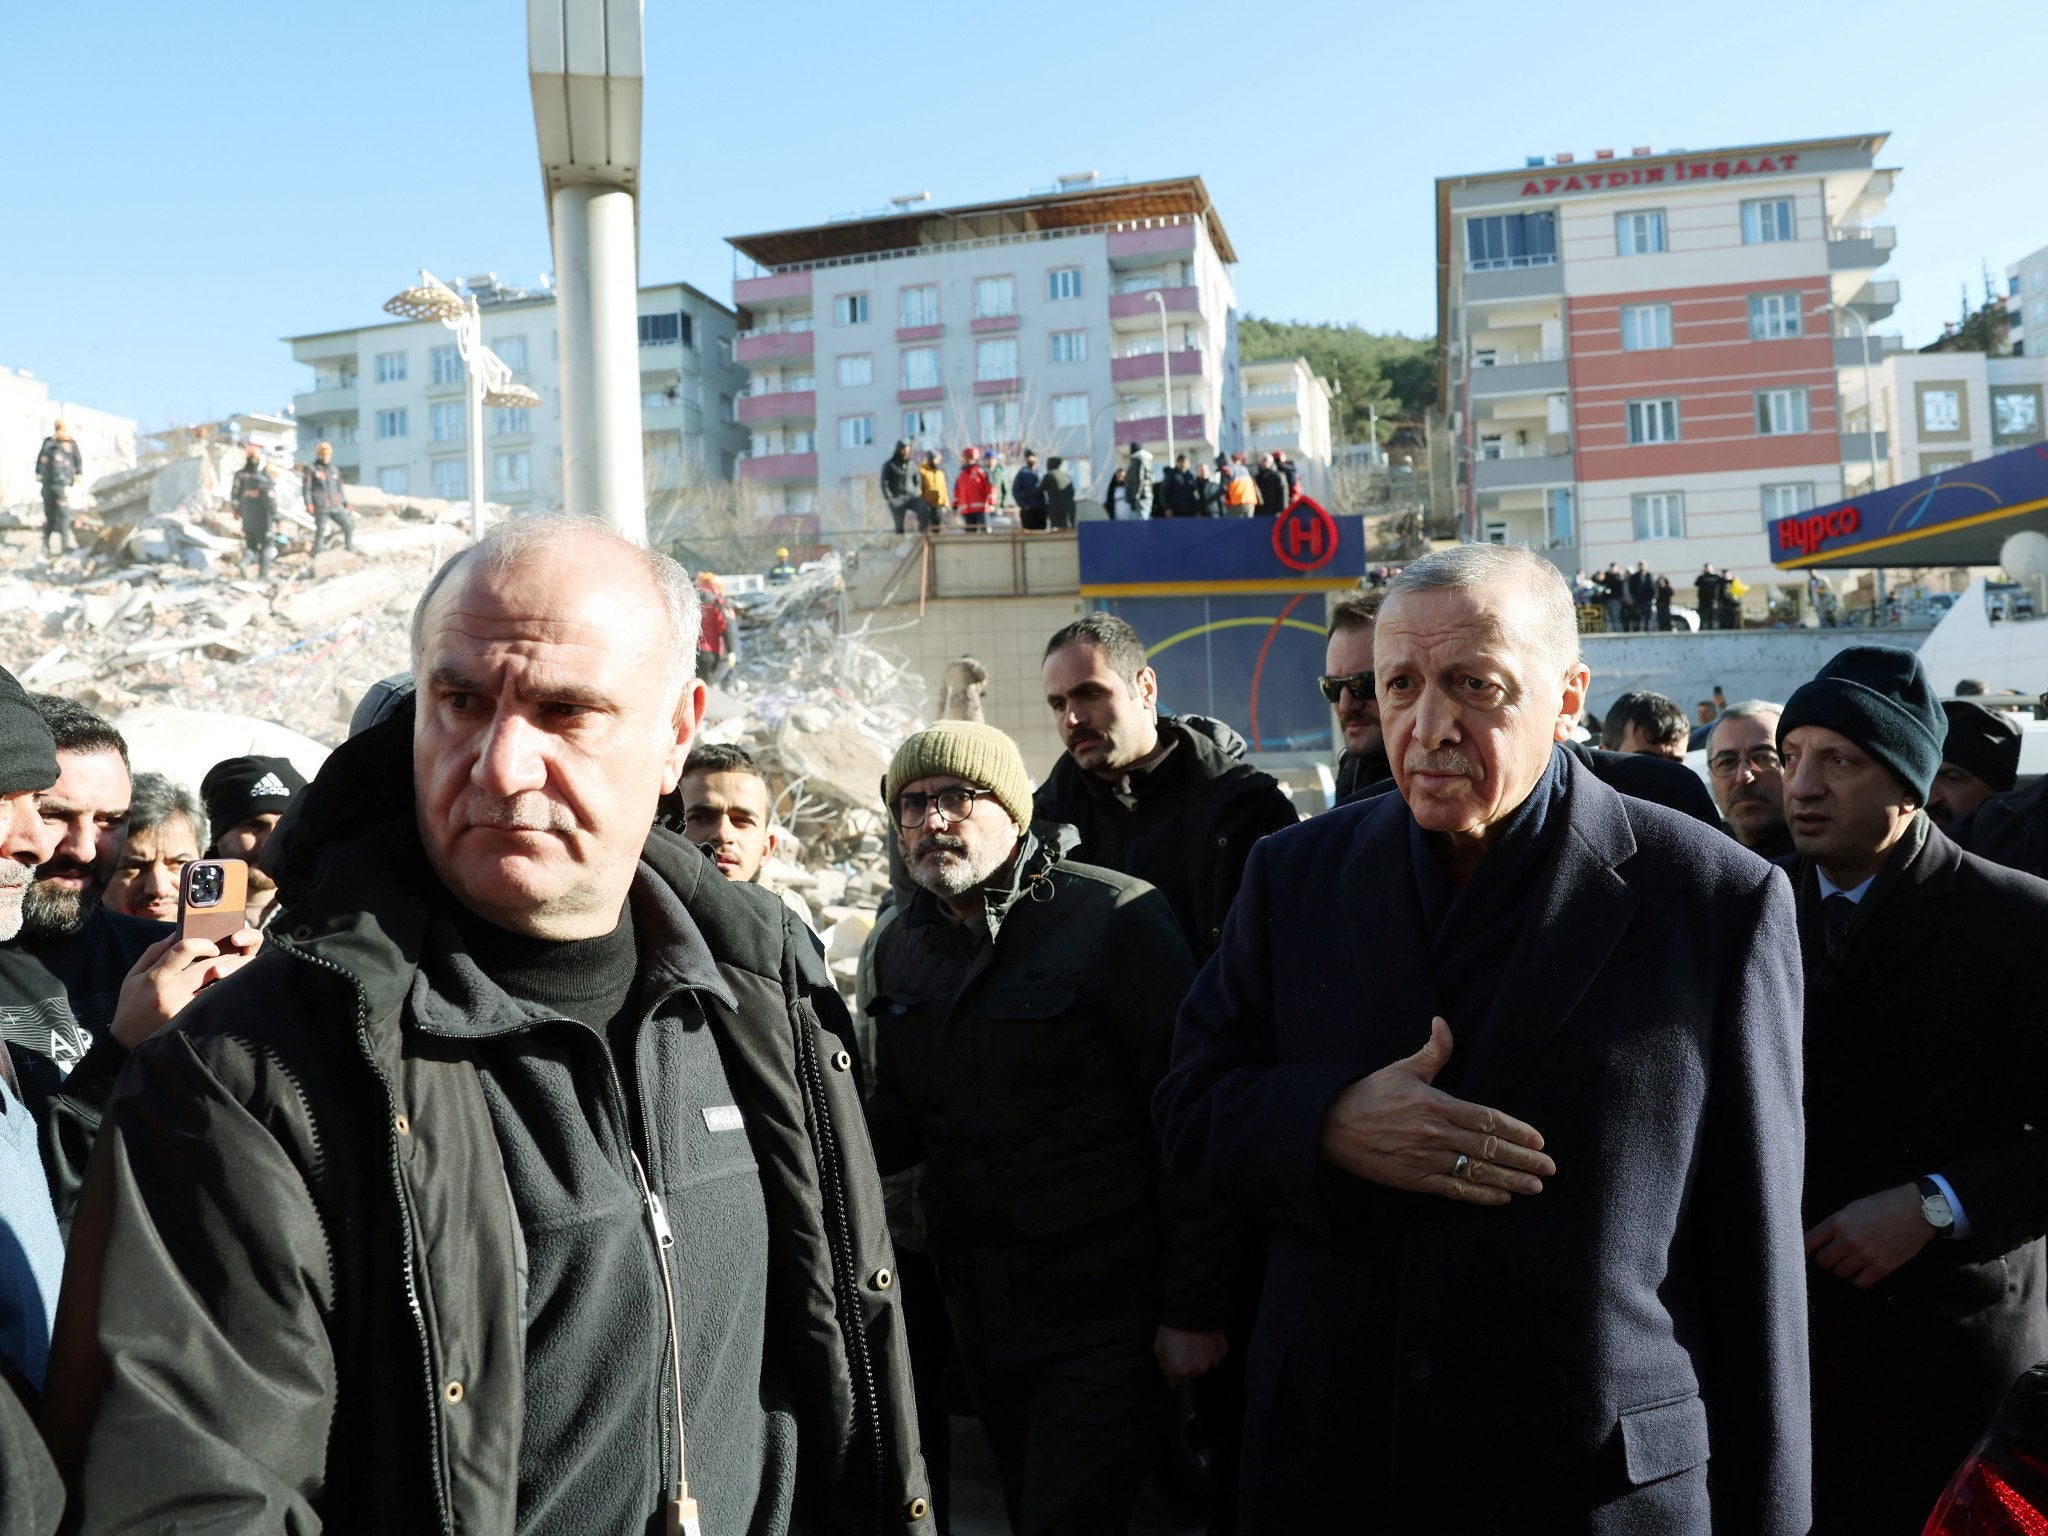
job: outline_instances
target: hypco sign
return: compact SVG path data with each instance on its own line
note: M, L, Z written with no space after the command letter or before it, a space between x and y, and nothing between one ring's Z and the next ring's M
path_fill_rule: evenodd
M1781 555L1796 553L1811 556L1825 540L1856 533L1861 527L1861 514L1856 506L1848 505L1823 513L1783 518L1777 524L1777 547Z
M1789 153L1753 158L1700 160L1676 159L1653 165L1616 166L1609 162L1599 167L1525 180L1520 196L1549 196L1561 193L1617 190L1634 187L1726 180L1732 178L1786 173L1795 170L1800 154Z

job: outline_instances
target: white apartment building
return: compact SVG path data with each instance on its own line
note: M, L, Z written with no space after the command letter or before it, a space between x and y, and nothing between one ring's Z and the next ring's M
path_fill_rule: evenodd
M294 396L302 450L327 439L347 479L391 492L459 500L468 498L466 375L452 332L437 321L394 321L288 338L294 359L313 368L313 388ZM650 498L697 480L729 480L745 441L734 412L746 375L732 363L734 312L687 283L642 286L638 302L643 430ZM533 409L484 408L484 498L520 510L557 508L562 498L559 348L552 293L518 290L489 275L467 279L462 289L478 297L484 341L543 402Z
M1233 248L1199 178L1113 185L1076 177L1050 193L935 210L908 198L880 214L729 240L756 270L734 282L734 300L745 322L734 352L751 376L738 415L752 435L739 477L764 491L769 514L815 516L825 499L856 508L876 496L879 467L899 437L943 452L950 476L965 446L1065 457L1084 496L1107 479L1113 459L1135 440L1162 457L1169 449L1210 456L1242 447Z
M1333 457L1332 392L1328 381L1315 374L1307 359L1298 357L1242 363L1240 371L1247 453L1256 454L1282 450L1301 467L1302 488L1311 498L1327 496Z
M2006 267L2009 338L2016 353L2038 356L2048 355L2048 247L2044 247ZM2032 346L2026 345L2029 333L2035 338Z
M1530 544L1568 570L1642 561L1682 582L1709 562L1756 585L1804 578L1775 571L1765 529L1775 517L1853 494L1871 426L1839 397L1862 366L1865 330L1897 306L1897 283L1878 276L1894 245L1893 229L1869 223L1882 212L1897 172L1877 164L1885 134L1788 141L1724 149L1533 157L1521 168L1438 179L1441 396L1458 438L1460 504L1467 537ZM1871 336L1873 359L1897 345Z
M41 487L34 467L42 443L57 420L63 420L79 447L83 465L81 483L88 486L96 479L136 465L136 421L74 403L52 400L48 383L28 372L0 367L0 506L41 504Z
M1844 403L1853 420L1874 414L1877 430L1876 447L1880 486L1899 485L2044 440L2044 403L2048 403L2048 357L1993 357L1974 352L1889 352L1872 365L1870 390L1876 395L1876 412L1867 411L1862 369L1842 369ZM1856 481L1850 495L1868 483L1871 474L1864 463L1844 466Z

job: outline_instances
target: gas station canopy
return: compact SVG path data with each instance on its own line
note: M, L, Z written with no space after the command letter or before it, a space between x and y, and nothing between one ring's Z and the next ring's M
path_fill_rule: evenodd
M2048 533L2048 447L2035 444L1846 501L1780 518L1769 524L1770 546L1777 567L1788 570L1890 567L1997 566L2004 540L2023 529Z

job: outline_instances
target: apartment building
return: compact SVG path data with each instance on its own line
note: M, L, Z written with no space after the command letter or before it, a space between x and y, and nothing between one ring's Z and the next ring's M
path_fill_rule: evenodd
M1242 363L1240 370L1246 450L1254 454L1283 450L1301 469L1303 491L1318 499L1328 494L1333 451L1332 422L1332 392L1329 382L1316 374L1305 357Z
M41 487L34 468L41 444L56 421L62 419L78 445L83 465L82 482L88 486L96 479L136 465L136 421L71 402L51 399L49 384L29 371L0 367L0 506L31 505L40 519Z
M2048 355L2048 247L2044 247L2005 268L2007 283L2008 338L2015 353L2037 356ZM2030 332L2035 343L2031 347L2026 344Z
M287 338L294 358L313 369L312 388L294 396L302 447L327 439L347 478L391 493L468 498L466 372L451 331L437 321L393 321ZM729 480L745 440L735 413L746 375L731 361L736 318L731 309L686 283L642 286L638 301L643 430L650 499L695 480ZM520 290L488 274L465 280L460 290L478 298L484 341L543 402L533 409L484 408L484 498L520 510L557 508L562 496L559 347L552 292Z
M1468 537L1530 544L1568 570L1641 560L1677 579L1709 562L1757 584L1775 579L1764 526L1779 515L1835 500L1857 485L1870 423L1842 412L1842 379L1863 366L1867 329L1895 309L1898 285L1877 275L1894 245L1894 230L1877 224L1897 172L1877 165L1886 135L1876 134L1709 150L1531 157L1522 168L1438 179L1441 394L1459 442L1460 507ZM1868 336L1872 357L1896 350L1897 342Z
M734 352L751 377L738 417L752 433L739 478L765 492L766 512L811 517L828 501L857 508L875 496L878 468L899 437L944 452L950 468L964 446L1065 457L1085 495L1106 479L1115 456L1136 440L1155 453L1237 451L1243 441L1231 242L1200 178L1109 185L1089 176L1028 197L939 209L905 198L882 212L729 241L754 267L733 286L744 324Z
M1944 472L2048 438L2044 428L2044 400L2048 400L2048 357L1995 357L1968 351L1888 352L1874 362L1867 386L1861 368L1842 370L1844 408L1851 421L1875 420L1875 442L1858 435L1845 441L1845 451L1862 451L1862 461L1844 466L1855 479L1854 494L1871 480L1868 459L1874 449L1880 486L1890 486ZM1865 406L1866 388L1876 401L1874 413Z

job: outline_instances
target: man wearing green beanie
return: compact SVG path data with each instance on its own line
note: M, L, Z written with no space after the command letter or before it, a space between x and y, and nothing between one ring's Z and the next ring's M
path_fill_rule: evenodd
M1805 976L1806 1241L1812 1395L1814 1533L1904 1531L1918 1527L2016 1377L2048 1352L2048 1256L2041 1237L2048 1220L2048 1098L2048 1039L2030 1007L2048 985L2042 946L2022 944L1996 968L1948 963L1980 949L1986 935L2048 932L2048 883L1963 853L1925 814L1950 725L1918 656L1890 646L1847 647L1788 699L1778 729Z
M1016 1532L1122 1531L1135 1501L1164 1388L1194 1379L1221 1361L1230 1218L1164 1176L1148 1105L1167 1063L1176 1005L1192 978L1193 958L1167 899L1145 882L1061 857L1056 827L1031 825L1031 786L1014 742L989 725L951 720L910 737L893 757L883 793L917 893L875 947L875 1086L869 1101L870 1131L885 1174L924 1160L922 1192L931 1250Z

